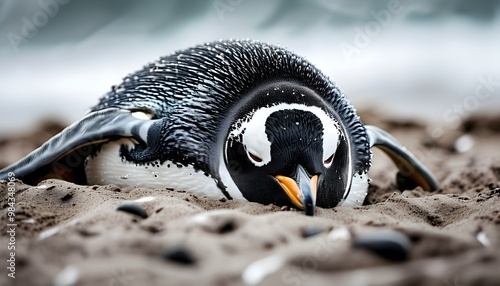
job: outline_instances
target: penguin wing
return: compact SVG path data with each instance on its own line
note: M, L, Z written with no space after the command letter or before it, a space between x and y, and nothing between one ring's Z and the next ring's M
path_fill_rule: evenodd
M430 171L411 153L392 136L387 132L375 126L366 126L367 131L371 147L377 147L387 154L398 168L397 180L398 186L401 190L410 189L420 186L427 191L433 191L437 189L438 185L437 181Z
M16 163L0 171L0 179L6 179L11 172L18 178L29 184L35 184L48 177L57 177L77 183L85 183L84 163L86 158L97 151L96 146L114 139L129 138L136 140L140 145L147 145L148 130L158 120L142 119L137 118L135 114L127 110L115 108L109 108L88 113L83 119L72 124L38 148Z

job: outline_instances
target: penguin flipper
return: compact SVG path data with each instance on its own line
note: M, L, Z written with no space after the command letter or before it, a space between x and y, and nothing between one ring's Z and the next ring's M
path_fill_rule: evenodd
M376 147L380 149L390 157L399 170L397 177L398 187L403 190L407 189L411 189L417 186L421 186L425 191L433 191L438 189L438 182L429 170L411 153L403 146L391 135L387 132L375 126L366 126L367 131L371 147Z
M40 181L49 177L55 177L78 183L85 183L84 161L87 157L96 152L96 146L114 139L125 138L135 139L141 145L146 145L148 130L157 120L141 119L135 117L131 111L117 108L110 108L91 112L82 119L69 126L22 159L12 165L0 170L0 180L6 180L9 173L29 184L36 184Z

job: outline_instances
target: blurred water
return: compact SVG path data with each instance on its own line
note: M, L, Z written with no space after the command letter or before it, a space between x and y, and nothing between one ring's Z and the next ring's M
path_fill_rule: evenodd
M471 112L497 110L500 106L500 30L499 5L497 1L410 1L289 0L271 1L250 0L182 1L116 1L50 0L30 1L0 0L0 134L19 132L42 118L53 117L70 122L76 120L106 92L127 74L160 57L182 48L209 41L231 38L249 38L282 45L305 57L337 82L358 109L372 107L400 116L430 120L452 125L455 121ZM26 30L27 21L35 27L31 32ZM485 80L498 84L481 87ZM482 92L484 96L475 95L478 89Z

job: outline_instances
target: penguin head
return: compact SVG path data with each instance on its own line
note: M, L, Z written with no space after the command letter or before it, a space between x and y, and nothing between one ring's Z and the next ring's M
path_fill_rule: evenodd
M234 121L229 130L225 146L225 163L229 173L241 193L247 200L261 203L295 207L305 210L306 214L312 215L319 199L318 205L328 207L337 206L345 191L345 184L339 188L337 181L342 181L339 174L345 173L346 151L344 130L326 106L314 100L314 94L303 90L298 97L286 96L285 92L280 93L287 99L273 97L268 93L258 101L260 105L242 114ZM287 88L278 88L293 93L298 90Z

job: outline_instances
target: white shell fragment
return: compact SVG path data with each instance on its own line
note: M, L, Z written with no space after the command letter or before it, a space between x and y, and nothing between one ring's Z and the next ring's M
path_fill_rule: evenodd
M242 275L242 279L246 285L256 285L262 282L265 277L279 270L284 265L285 261L282 256L276 255L272 255L252 263L243 271Z
M474 142L473 137L467 134L463 134L465 135L461 135L454 143L453 147L455 151L459 153L463 153L471 149L474 145Z
M78 269L75 266L71 265L67 265L62 271L58 273L54 280L54 285L57 286L69 286L74 285L78 281L79 273Z

